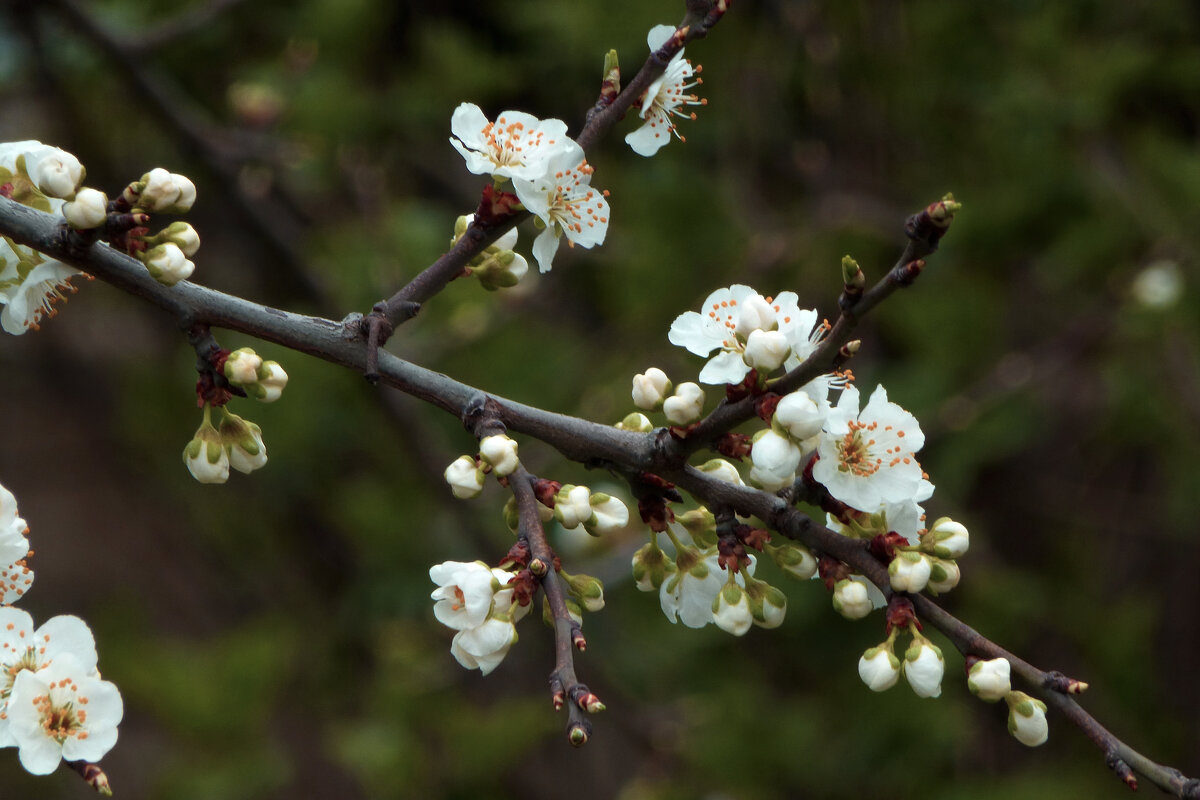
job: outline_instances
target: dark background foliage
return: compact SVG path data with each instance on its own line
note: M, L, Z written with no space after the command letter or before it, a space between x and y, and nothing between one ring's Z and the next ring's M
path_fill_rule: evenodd
M1200 484L1200 336L1195 291L1200 199L1200 14L1193 2L738 2L709 39L688 46L710 103L657 158L641 159L614 136L592 153L596 185L612 190L613 223L603 248L560 252L554 271L495 296L456 282L391 342L393 352L512 399L611 423L628 413L630 376L655 364L684 381L701 363L665 341L670 321L715 288L741 281L834 314L841 255L850 253L877 279L899 251L904 217L951 189L966 207L915 288L894 297L865 322L855 374L916 413L929 437L922 461L939 489L927 509L965 521L974 535L962 583L945 604L1005 647L1093 684L1084 702L1119 735L1158 759L1200 774L1197 488ZM1003 710L971 699L951 648L942 698L921 701L904 687L873 696L854 673L860 652L883 638L879 617L852 624L832 613L823 586L791 583L786 624L741 638L672 626L628 578L628 557L644 534L561 544L564 561L608 581L608 608L588 618L580 674L609 705L589 746L571 751L547 699L550 631L529 620L503 666L486 679L458 668L430 611L428 565L447 559L496 559L509 547L496 486L470 504L452 501L439 473L473 443L455 419L367 386L360 377L265 344L293 377L281 403L233 408L262 425L272 463L221 488L196 485L178 457L199 420L192 393L194 356L169 318L95 282L38 333L0 340L0 476L31 525L38 581L23 605L38 618L78 612L95 627L104 675L120 684L128 707L119 745L104 761L121 798L536 798L1035 797L1125 797L1090 744L1052 715L1050 743L1028 751L1006 734ZM379 0L210 1L212 14L170 41L155 33L205 7L158 0L0 2L0 140L35 138L71 149L88 167L89 184L114 192L155 165L194 176L200 198L190 218L203 238L195 280L269 304L340 318L387 295L446 248L455 216L473 208L482 185L448 144L450 112L462 101L562 118L576 131L596 95L604 51L618 47L628 76L646 55L645 31L683 16L679 2L414 3ZM87 797L88 789L66 769L45 780L25 776L12 753L0 760L2 796ZM521 455L537 473L569 482L607 482L526 440ZM1148 268L1183 278L1174 304L1148 304L1133 288ZM106 48L78 22L81 13L101 24L120 48ZM225 333L227 348L254 343Z

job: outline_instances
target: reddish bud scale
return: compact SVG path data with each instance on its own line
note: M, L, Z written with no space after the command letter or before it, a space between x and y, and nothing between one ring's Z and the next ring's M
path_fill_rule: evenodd
M216 373L206 371L201 373L196 383L197 407L203 408L205 404L215 407L224 406L233 397L233 392L226 386L218 385Z
M740 460L750 454L752 447L750 436L746 434L727 433L716 439L715 448L720 454L732 459Z
M769 392L759 397L755 402L755 411L757 416L765 422L770 423L782 396L773 392Z
M518 208L520 202L516 195L512 193L496 190L493 184L486 184L483 190L480 203L476 211L473 226L477 224L485 229L498 224L507 218L519 213Z
M895 269L892 274L892 278L897 285L904 287L911 286L921 272L925 265L924 259L917 259Z
M920 212L908 218L905 225L905 234L911 239L923 245L929 253L936 250L940 239L948 229L953 216L944 201L938 201Z
M974 654L967 654L964 658L964 670L967 675L970 675L971 668L980 661L985 660L981 657Z
M850 570L848 566L835 558L828 556L822 556L818 561L818 574L824 583L827 589L832 592L836 584L841 580L849 576Z
M586 651L587 645L586 639L578 628L572 629L572 642L574 647L581 652Z
M886 613L886 633L890 634L893 629L914 626L917 631L922 630L922 626L915 613L912 601L908 598L898 594L894 594L890 597Z
M536 579L530 570L525 569L515 575L517 576L506 585L513 590L513 601L523 607L527 606L531 603L537 587Z
M878 559L886 563L892 561L895 557L897 547L907 545L908 541L901 535L895 532L889 532L885 534L880 534L871 539L869 546L870 552Z
M0 196L10 199L13 197L14 187L12 183L4 183L0 188Z
M752 528L747 525L740 525L737 530L737 534L739 538L745 545L753 548L759 551L763 549L764 544L770 541L772 537L768 530L756 528Z
M552 509L555 507L555 495L561 488L561 483L556 481L545 479L536 479L533 484L533 490L536 498L542 505Z
M639 513L643 522L647 524L653 532L660 532L666 531L670 522L674 521L675 515L661 496L639 498L638 505Z
M732 403L740 400L748 396L759 394L762 392L759 383L759 375L756 369L751 369L740 383L736 384L726 384L726 390L727 400Z

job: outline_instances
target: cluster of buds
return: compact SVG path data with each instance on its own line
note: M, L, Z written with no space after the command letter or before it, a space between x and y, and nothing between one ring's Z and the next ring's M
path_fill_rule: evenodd
M514 251L517 242L518 234L515 226L467 263L465 270L468 274L478 279L481 286L490 291L516 286L528 271L528 263L524 257ZM475 216L471 215L461 216L456 220L452 244L456 244L464 234Z
M430 594L435 603L434 613L439 622L456 631L451 646L451 654L466 669L479 669L485 676L497 667L518 638L515 625L529 610L528 600L523 606L515 590L513 573L497 568L490 568L481 562L456 562L448 561L430 568L430 579L439 587Z
M230 353L226 358L221 368L224 376L229 383L244 390L247 395L261 402L268 403L276 401L280 396L288 381L288 376L279 363L272 360L263 360L252 348L241 348Z
M223 407L205 404L202 423L183 451L183 460L192 476L200 483L211 484L224 483L228 480L231 468L247 474L267 464L267 454L259 426L232 413ZM217 419L213 423L214 412Z

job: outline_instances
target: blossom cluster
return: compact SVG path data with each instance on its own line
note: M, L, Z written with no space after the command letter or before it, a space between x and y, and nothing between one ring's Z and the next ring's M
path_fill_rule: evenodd
M3 566L4 593L0 611L0 747L16 747L23 768L38 775L53 773L61 760L96 762L110 750L117 740L117 726L123 717L123 704L116 686L100 677L93 633L80 618L67 615L56 616L37 627L28 612L10 606L32 583L32 573L24 562L29 553L26 522L18 515L15 497L0 484L0 562Z
M490 568L482 562L448 562L430 567L429 578L439 587L430 594L435 603L434 613L439 622L456 631L451 644L451 653L464 668L480 670L483 675L490 673L500 664L512 645L519 639L515 625L528 611L530 606L515 601L514 588L508 585L516 575L498 568Z
M562 236L569 244L589 248L604 243L609 222L608 192L591 187L594 168L588 163L583 148L567 134L566 123L558 119L541 119L522 111L506 110L491 121L478 106L464 101L452 112L450 144L462 155L470 173L493 177L495 189L512 194L524 209L534 215L541 230L531 249L542 273L550 270ZM651 84L638 100L638 115L643 124L625 140L639 155L652 156L675 135L680 140L673 118L695 118L680 108L706 103L688 91L701 82L681 48L673 54L662 75ZM516 238L495 243L491 261L477 259L467 269L479 275L488 289L514 285L526 271L524 259L514 263L510 252ZM673 25L658 25L650 30L646 41L653 52L663 47L677 34ZM456 240L465 228L461 218L455 232Z

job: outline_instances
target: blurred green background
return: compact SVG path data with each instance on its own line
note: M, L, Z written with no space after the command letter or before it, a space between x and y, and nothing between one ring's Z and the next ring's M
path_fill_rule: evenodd
M603 248L560 250L554 270L502 295L456 282L388 345L397 354L513 399L610 423L627 414L630 376L655 364L684 381L703 363L665 341L670 321L718 287L741 281L835 314L841 255L852 253L874 280L897 256L905 217L951 189L966 206L921 279L865 320L854 370L865 391L882 381L929 434L921 461L939 488L927 511L965 521L974 536L962 583L945 605L1014 652L1092 683L1085 705L1133 746L1192 775L1200 774L1200 585L1195 499L1200 483L1200 315L1197 310L1200 191L1200 7L1193 2L738 2L708 39L688 46L710 104L653 160L634 155L621 140L632 119L592 153L595 185L612 191L613 222ZM40 333L0 340L0 476L31 525L38 581L22 604L40 621L62 612L83 615L96 629L102 670L127 700L120 743L104 762L120 798L474 797L670 799L1126 797L1095 748L1053 714L1048 745L1028 751L1006 734L1004 710L971 699L951 647L942 698L921 701L903 686L875 696L856 677L858 655L884 637L879 616L853 624L835 615L820 584L790 584L786 624L741 638L672 626L628 578L628 555L644 534L560 547L567 566L608 580L608 608L585 621L589 644L577 671L608 705L587 748L569 749L545 689L553 658L550 631L529 620L504 664L487 679L460 669L448 654L451 633L433 621L426 568L445 559L496 561L508 547L497 486L472 503L452 502L440 470L473 443L456 420L369 386L357 375L266 345L293 378L281 403L232 405L263 428L271 465L219 488L192 482L178 455L196 427L193 356L170 318L98 283L86 285ZM628 78L645 57L648 28L682 18L682 2L526 0L508 2L11 0L0 4L0 140L42 139L78 154L92 184L113 193L154 165L188 174L199 185L197 282L277 306L340 318L388 295L446 248L455 217L474 209L482 185L448 143L450 113L462 101L564 119L575 132L596 95L604 51L617 47ZM88 797L89 789L65 768L46 780L25 776L12 752L0 759L0 797ZM528 440L521 454L535 472L567 482L606 482ZM244 336L217 333L226 348L254 344Z

